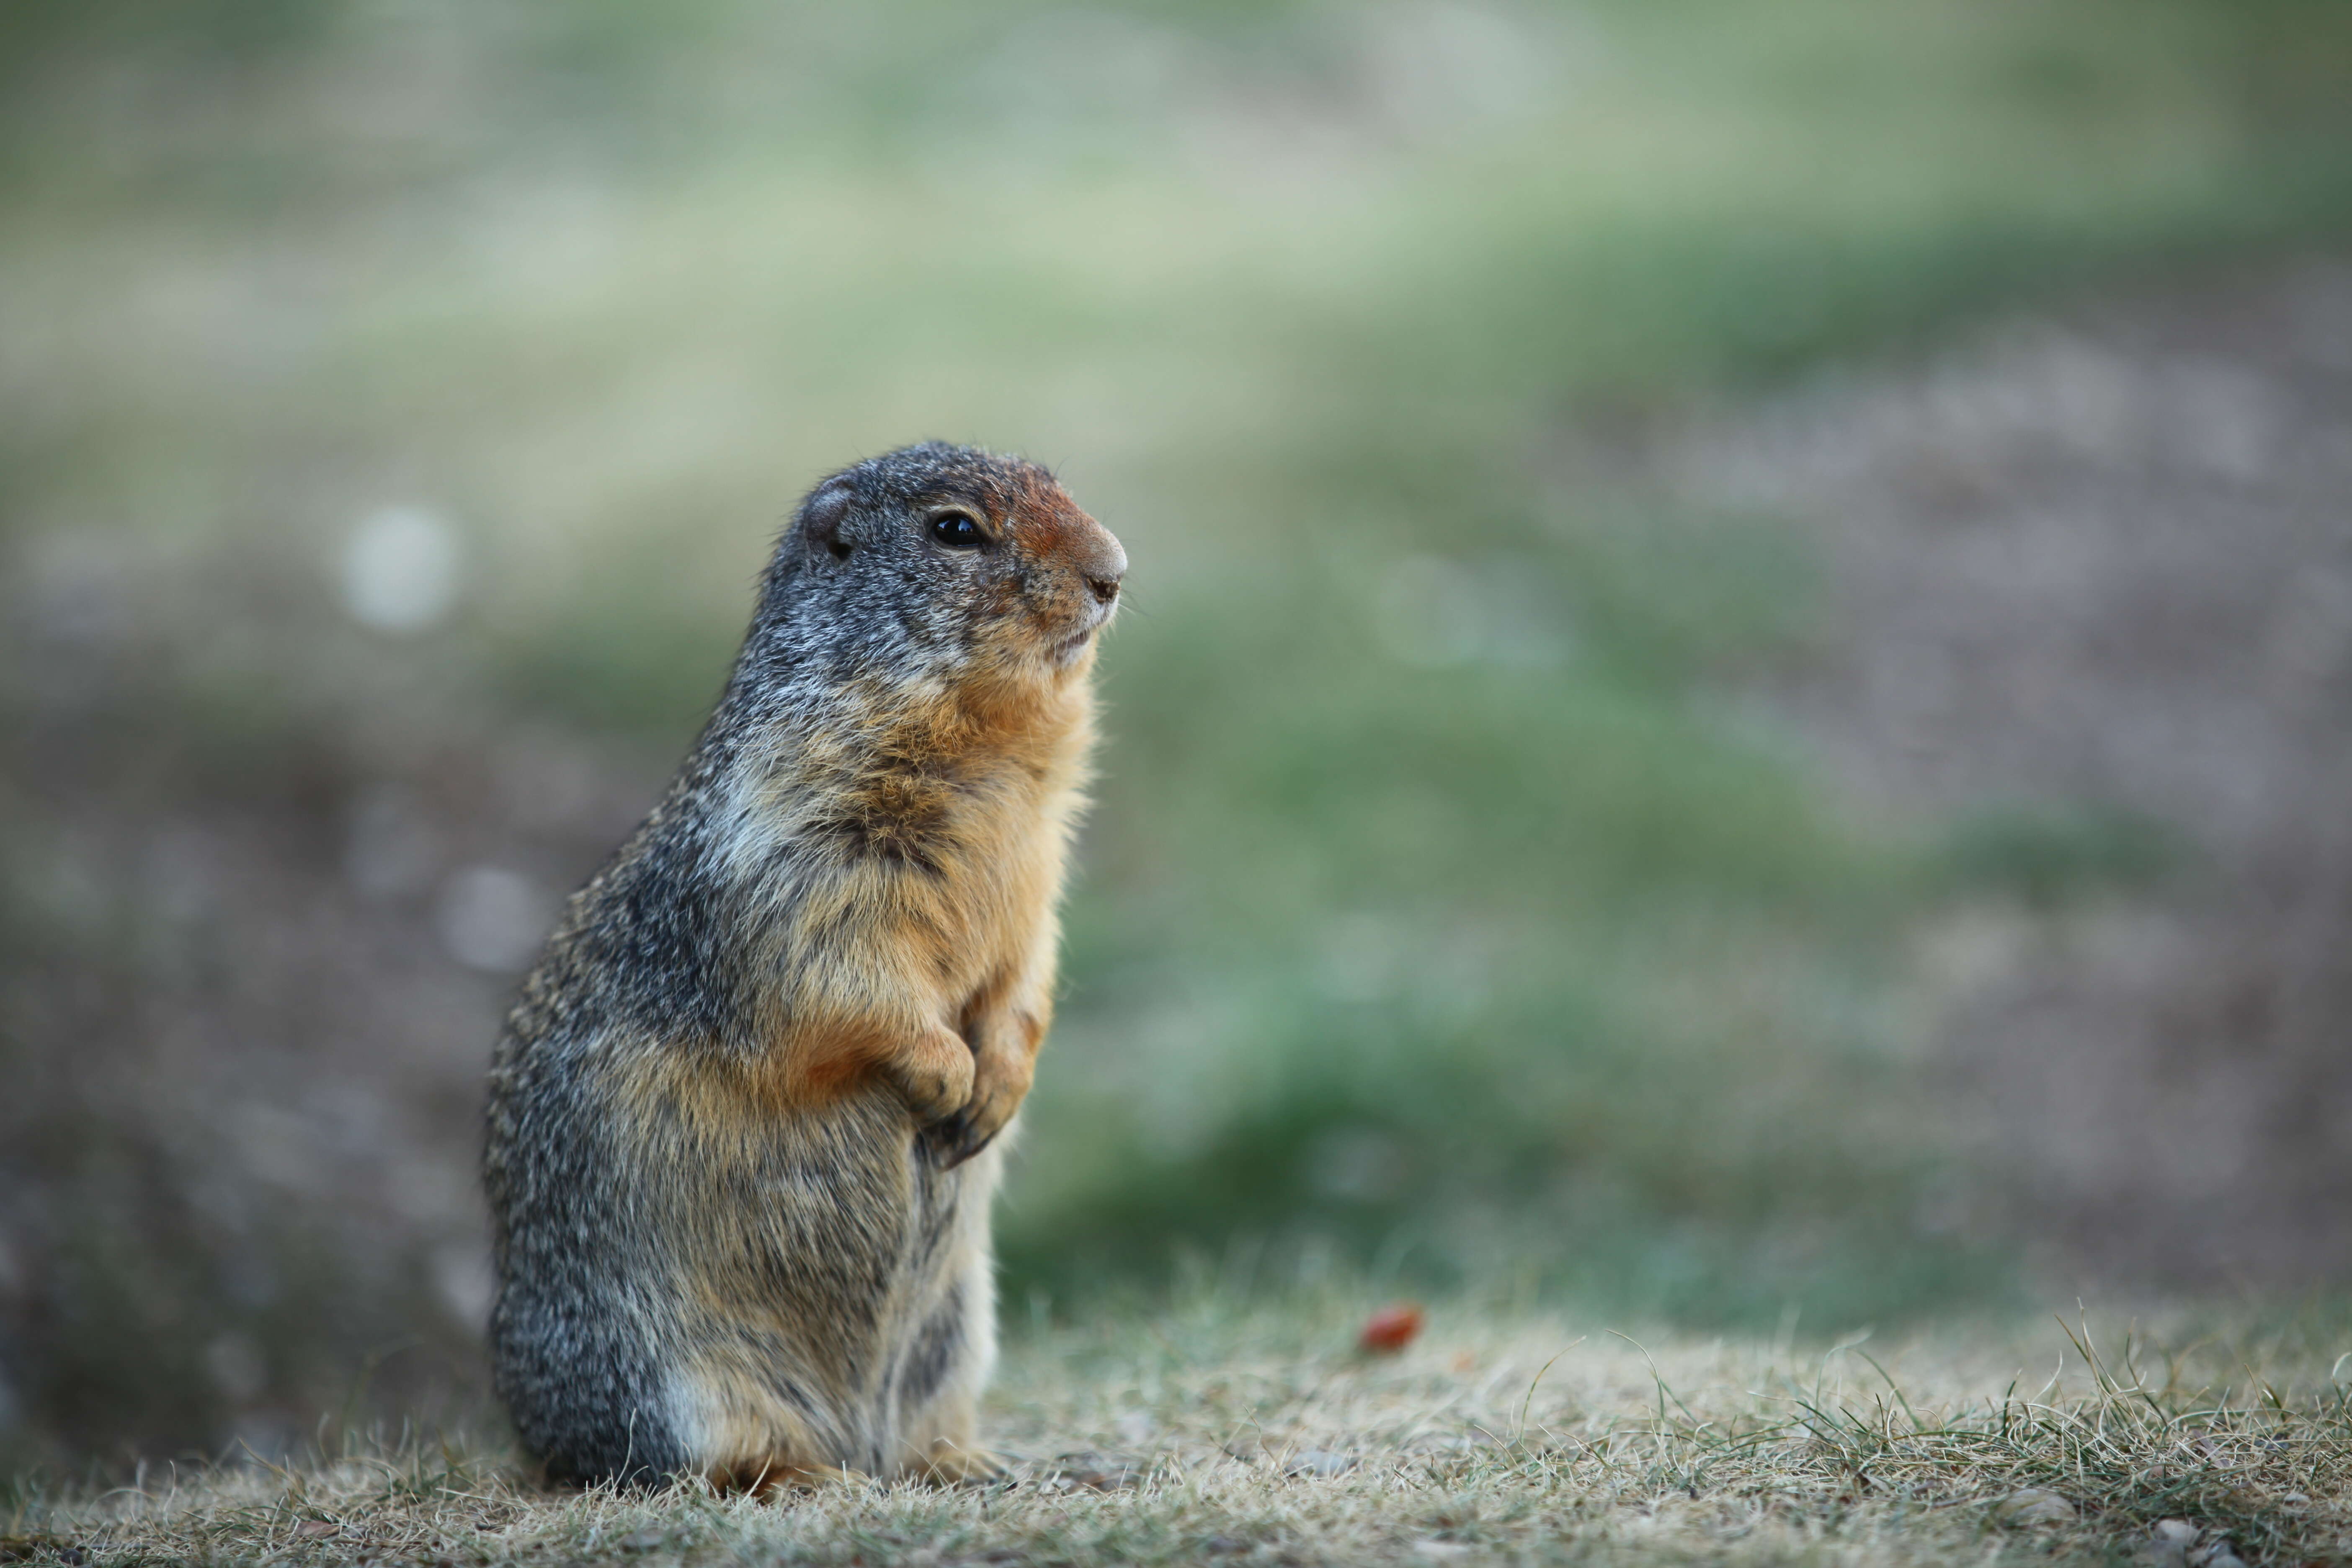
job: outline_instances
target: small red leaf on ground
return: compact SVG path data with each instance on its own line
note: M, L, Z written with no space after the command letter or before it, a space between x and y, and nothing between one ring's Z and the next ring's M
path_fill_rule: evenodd
M1402 1351L1418 1335L1423 1324L1424 1312L1417 1303L1391 1304L1372 1313L1365 1321L1359 1334L1359 1347L1367 1353L1390 1354Z

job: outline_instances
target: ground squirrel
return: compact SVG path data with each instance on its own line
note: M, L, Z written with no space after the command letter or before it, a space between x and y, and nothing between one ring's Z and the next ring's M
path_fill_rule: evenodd
M499 1289L490 1328L497 1384L526 1446L556 1480L652 1479L683 1473L755 1489L835 1471L960 1479L993 1468L974 1439L975 1404L994 1356L989 1215L1005 1129L1023 1100L1052 1010L1059 897L1092 735L1091 663L1127 567L1123 549L1039 466L934 442L846 468L809 492L764 572L751 625L714 714L667 793L613 859L573 896L509 1017L491 1069L486 1173Z

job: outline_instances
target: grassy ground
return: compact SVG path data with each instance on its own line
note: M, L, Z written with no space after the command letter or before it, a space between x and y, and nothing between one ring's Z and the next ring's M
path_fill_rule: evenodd
M333 1461L149 1471L131 1489L27 1499L4 1550L29 1562L814 1563L819 1563L1782 1562L1930 1563L2136 1558L2147 1565L2352 1562L2352 1390L2341 1382L2352 1326L2340 1313L2265 1323L2030 1323L1906 1338L1855 1332L1832 1342L1622 1334L1599 1321L1464 1303L1439 1306L1421 1341L1392 1358L1370 1359L1348 1348L1370 1296L1311 1286L1247 1305L1204 1283L1172 1305L1021 1340L992 1398L995 1438L1019 1461L1013 1484L980 1491L840 1485L770 1506L683 1487L658 1496L534 1491L498 1448L431 1440L351 1445Z

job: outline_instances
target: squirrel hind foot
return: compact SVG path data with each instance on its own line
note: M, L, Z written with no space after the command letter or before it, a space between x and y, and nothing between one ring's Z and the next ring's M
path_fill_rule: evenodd
M908 1479L942 1487L994 1485L1011 1479L1012 1468L1004 1458L986 1448L967 1447L942 1438L933 1444L927 1457L907 1467Z
M863 1472L830 1465L811 1465L782 1458L762 1458L711 1466L704 1477L719 1492L748 1495L763 1501L773 1501L836 1483L863 1484L872 1479Z

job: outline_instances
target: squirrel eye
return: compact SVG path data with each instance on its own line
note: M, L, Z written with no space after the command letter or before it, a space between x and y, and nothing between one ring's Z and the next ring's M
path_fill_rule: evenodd
M930 522L930 531L934 538L943 544L959 549L974 549L984 543L984 537L975 521L964 513L951 512L934 517Z

